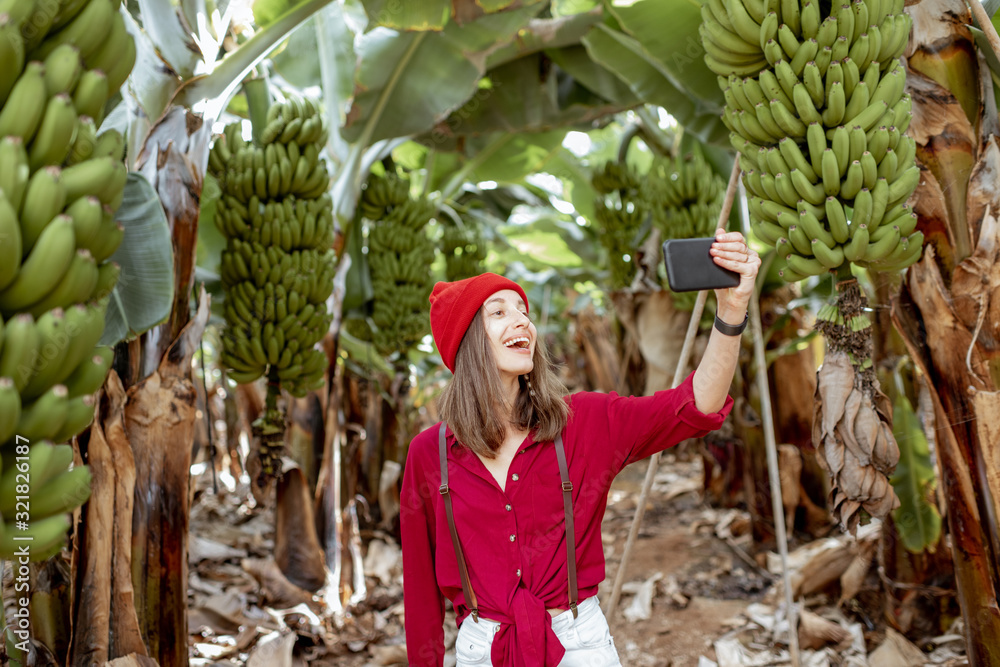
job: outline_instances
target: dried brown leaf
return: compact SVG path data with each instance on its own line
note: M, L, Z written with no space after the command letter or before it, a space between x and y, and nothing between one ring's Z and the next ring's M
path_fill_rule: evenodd
M868 664L872 667L895 667L899 665L917 665L926 663L926 656L922 651L903 636L891 628L887 628L885 642L869 656Z
M822 617L807 609L803 609L799 617L798 637L800 647L813 650L821 649L828 644L838 644L849 637L850 633L838 624Z
M864 456L859 458L860 464L868 466L871 461L871 455L874 449L879 432L881 421L870 403L862 402L857 414L854 424L854 435Z
M308 592L291 583L284 575L273 559L246 558L241 561L243 569L257 579L261 586L263 594L269 605L277 609L292 607L298 604L304 603L308 605L313 603L313 596Z
M821 450L823 454L818 460L821 464L825 464L826 470L831 476L835 476L840 473L844 465L845 447L833 436L828 436L823 439Z
M822 409L821 433L825 436L832 436L835 427L842 419L848 398L852 393L854 385L854 371L847 354L840 352L828 354L817 373L817 387L815 396L817 401L817 407Z

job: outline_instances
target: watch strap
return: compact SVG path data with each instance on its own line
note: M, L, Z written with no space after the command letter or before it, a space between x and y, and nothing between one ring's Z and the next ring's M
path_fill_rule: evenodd
M749 317L747 313L742 323L738 325L731 325L721 320L716 313L714 324L714 327L723 334L729 336L740 336L747 326Z

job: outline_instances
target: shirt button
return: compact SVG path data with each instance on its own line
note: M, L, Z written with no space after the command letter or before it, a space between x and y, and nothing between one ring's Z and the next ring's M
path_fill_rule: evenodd
M506 504L505 508L507 512L512 510L512 506L510 504Z
M521 576L521 569L517 569L516 576L519 577Z
M518 481L519 477L517 473L514 473L512 476L512 480L514 481Z
M511 542L514 542L515 540L515 535L513 534L511 534L509 538Z

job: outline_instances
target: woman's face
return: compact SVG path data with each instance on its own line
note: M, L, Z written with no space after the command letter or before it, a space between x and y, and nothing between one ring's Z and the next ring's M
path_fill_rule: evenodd
M533 357L537 333L535 327L528 317L526 305L517 292L508 288L495 293L488 298L481 309L487 336L500 373L506 379L529 373L533 368Z

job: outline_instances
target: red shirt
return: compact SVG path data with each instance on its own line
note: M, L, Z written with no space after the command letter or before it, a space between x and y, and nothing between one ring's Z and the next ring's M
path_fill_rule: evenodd
M509 467L504 492L477 456L457 441L448 429L448 464L454 515L481 616L503 623L494 640L491 657L494 665L556 666L565 652L551 628L551 618L546 608L568 608L565 520L560 477L553 442L535 442L529 433ZM691 437L700 437L720 426L733 405L729 396L719 414L705 415L694 406L692 374L678 387L645 397L621 397L614 393L582 392L566 397L572 411L563 435L573 493L579 601L595 595L606 570L600 529L612 480L626 466ZM441 482L437 424L414 437L409 449L401 494L401 509L406 643L410 666L441 666L444 659L444 597L452 600L460 625L468 613L439 486Z

